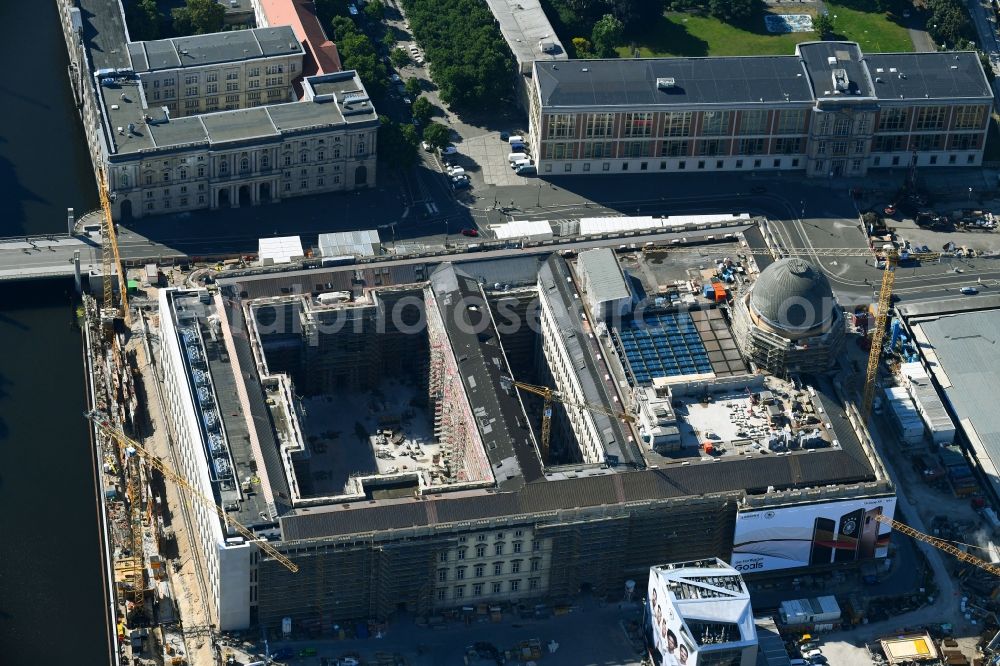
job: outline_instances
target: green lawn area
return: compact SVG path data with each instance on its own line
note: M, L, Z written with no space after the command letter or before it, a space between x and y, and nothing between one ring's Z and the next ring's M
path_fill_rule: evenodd
M770 34L766 31L763 19L758 19L759 24L746 29L724 23L715 18L668 11L659 23L643 35L636 35L629 46L619 47L618 52L621 57L633 57L636 47L641 57L677 56L776 55L792 55L797 42L816 40L815 33ZM913 47L907 31L884 14L863 12L830 2L825 2L830 14L835 16L834 25L838 36L859 43L865 52L913 51Z

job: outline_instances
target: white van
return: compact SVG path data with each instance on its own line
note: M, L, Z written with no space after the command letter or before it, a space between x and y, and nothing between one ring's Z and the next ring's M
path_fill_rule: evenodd
M508 144L513 145L518 143L523 144L525 139L519 135L515 135L508 138Z
M527 166L531 164L531 159L523 158L518 160L511 163L511 168L515 170L523 166Z
M523 160L528 159L528 156L523 152L513 152L508 155L508 162L512 163Z

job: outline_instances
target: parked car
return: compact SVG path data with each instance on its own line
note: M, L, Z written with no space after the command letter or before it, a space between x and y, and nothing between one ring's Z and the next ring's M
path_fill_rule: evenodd
M458 166L448 168L448 175L452 177L460 175L465 175L465 170L459 166Z
M531 165L531 160L526 158L522 158L524 159L517 160L510 163L512 169L516 170L521 167Z
M804 657L811 660L815 657L819 656L823 656L822 651L818 648L814 648L814 649L802 651Z
M393 83L400 83L402 82L401 78L397 73L393 73L390 78Z
M460 178L453 181L449 186L454 190L460 190L467 189L471 188L471 181L467 178Z
M518 167L515 171L516 174L522 176L532 176L537 175L537 170L536 166L532 164L529 164Z
M524 140L523 136L517 135L512 136L508 136L507 140L510 145L517 143L523 144Z
M457 148L453 146L447 146L441 149L441 155L451 155L458 154Z
M426 141L422 141L421 144L422 149L427 152L432 152L433 150L433 146L429 143Z
M964 295L975 295L979 293L977 288L969 286L960 288L960 293Z
M519 152L523 153L527 151L526 145L523 143L518 142L510 144L510 148L511 152Z
M461 230L461 235L469 237L478 237L479 234L477 229L471 228L466 228Z
M407 96L403 96L402 101L407 105L412 105L412 100Z
M510 136L509 132L504 131L500 133L500 140L506 142L507 142Z

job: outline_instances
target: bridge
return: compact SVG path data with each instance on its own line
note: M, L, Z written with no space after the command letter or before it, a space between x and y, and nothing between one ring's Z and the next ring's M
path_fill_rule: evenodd
M67 234L54 234L43 236L26 236L7 238L0 238L0 281L32 280L65 277L73 277L75 273L75 258L79 252L81 274L101 271L101 253L100 242L85 236L71 236Z

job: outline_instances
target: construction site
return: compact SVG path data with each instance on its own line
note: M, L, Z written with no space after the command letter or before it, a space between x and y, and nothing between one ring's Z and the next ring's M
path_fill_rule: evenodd
M410 261L385 258L348 266L219 272L209 284L177 275L172 286L137 276L140 288L128 288L109 247L107 274L103 304L86 299L96 457L102 464L110 577L120 655L170 663L210 663L225 656L224 636L249 629L273 640L374 633L401 614L425 618L446 615L496 617L538 604L566 604L581 594L613 598L656 563L718 556L748 576L790 570L817 572L886 558L895 504L895 488L869 435L863 414L830 374L835 353L798 355L797 348L842 343L830 334L842 313L823 310L815 325L773 317L753 291L771 280L791 298L826 295L804 262L782 263L739 233L701 245L635 244L575 251L543 246L488 260L469 253ZM749 309L743 324L767 332L756 341L733 332L739 306ZM761 357L761 338L777 350Z

